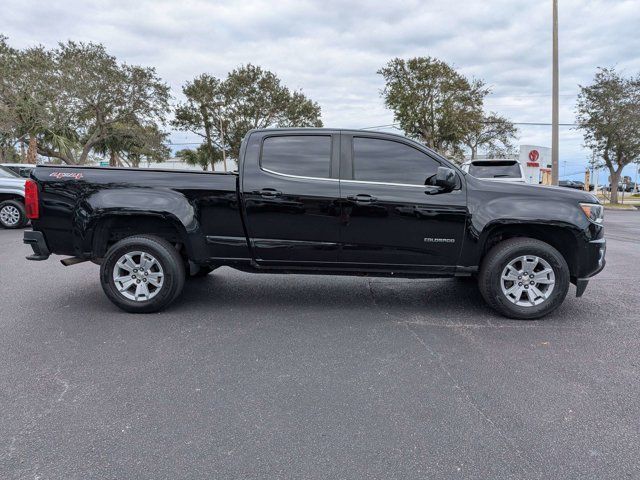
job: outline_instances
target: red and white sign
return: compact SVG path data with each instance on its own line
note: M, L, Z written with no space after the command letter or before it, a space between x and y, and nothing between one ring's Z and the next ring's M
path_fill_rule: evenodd
M530 145L520 145L518 160L522 166L524 175L528 182L535 184L540 183L541 167L545 167L550 161L551 151L548 147L528 144Z

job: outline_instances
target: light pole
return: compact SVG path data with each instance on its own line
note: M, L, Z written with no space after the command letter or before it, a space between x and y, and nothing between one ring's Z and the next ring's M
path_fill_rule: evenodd
M552 0L553 6L553 41L552 80L552 185L558 185L559 177L559 124L559 102L558 63L558 0Z

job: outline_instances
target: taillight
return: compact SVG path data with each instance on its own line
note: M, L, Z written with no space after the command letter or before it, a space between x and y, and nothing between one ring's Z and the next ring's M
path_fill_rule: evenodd
M39 197L38 188L36 182L30 179L27 179L25 185L25 204L26 214L29 219L33 220L39 218Z

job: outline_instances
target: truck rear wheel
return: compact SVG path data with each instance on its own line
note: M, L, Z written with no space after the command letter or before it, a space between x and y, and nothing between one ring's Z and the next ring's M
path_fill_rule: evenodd
M24 227L28 222L24 206L20 201L14 200L7 200L0 203L0 225L5 228L10 229L15 229Z
M514 238L503 241L492 248L483 260L478 279L479 289L484 299L493 309L510 318L528 320L540 318L554 311L564 300L568 291L570 276L568 265L562 255L549 244L535 239L525 238Z
M114 304L126 311L134 313L145 313L158 311L169 305L182 291L185 279L184 261L170 243L159 237L148 235L141 235L126 238L113 245L106 254L101 265L100 274L101 284L106 295Z

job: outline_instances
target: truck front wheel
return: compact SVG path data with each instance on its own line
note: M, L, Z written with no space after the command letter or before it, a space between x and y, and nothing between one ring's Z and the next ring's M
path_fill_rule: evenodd
M179 254L170 243L159 237L148 235L127 237L113 245L107 252L101 265L100 274L101 284L106 295L114 304L126 311L134 313L145 313L159 311L171 303L182 291L185 279L184 263Z
M493 309L510 318L528 320L540 318L554 311L564 300L568 291L570 276L568 265L563 257L557 250L547 243L532 238L513 238L504 241L493 247L484 258L478 277L478 283L480 291L485 300Z

